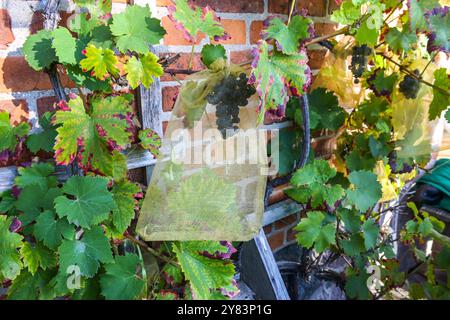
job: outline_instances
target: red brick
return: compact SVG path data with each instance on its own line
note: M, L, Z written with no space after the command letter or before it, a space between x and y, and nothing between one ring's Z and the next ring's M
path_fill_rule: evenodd
M40 117L46 112L51 112L55 111L55 105L58 101L58 99L54 96L45 96L47 97L42 97L37 99L36 101L37 107L37 112L39 117Z
M308 50L307 53L308 53L309 61L308 65L309 65L311 69L320 69L321 66L324 58L327 51L325 50Z
M167 66L167 69L181 69L183 70L188 69L190 54L186 53L181 53L179 58L171 64ZM192 61L192 70L200 70L204 68L204 66L202 62L201 61L201 55L199 54L194 54ZM171 81L175 79L169 74L164 74L161 78L162 81ZM182 74L177 74L179 75L176 75L179 80L181 80L185 79L186 75Z
M228 20L224 19L221 21L225 29L225 30L231 38L227 40L213 41L215 40L211 41L214 43L229 44L246 44L246 26L245 21L241 20Z
M296 238L297 231L293 228L295 228L295 226L291 228L287 231L286 236L286 241L289 242L295 240Z
M268 239L269 244L272 250L275 250L283 246L284 245L285 237L285 233L283 230L271 235Z
M52 88L47 74L43 72L36 72L29 66L23 57L14 56L4 58L0 58L0 80L0 92L28 91L37 90L48 90ZM71 83L66 75L61 75L61 82L64 87L70 87L74 84Z
M261 32L263 29L263 21L253 21L250 26L250 44L256 44L261 38Z
M12 34L11 25L11 19L9 14L7 10L5 9L0 9L0 49L5 50L3 49L7 49L8 45L13 42L15 38L13 32Z
M166 17L162 17L162 25L166 31L168 33L164 36L164 40L163 40L165 45L191 45L192 43L185 38L184 35L183 31L176 29L175 24L168 16L164 16ZM198 33L196 41L197 39L196 44L199 44L200 42L205 36L204 34Z
M253 59L252 52L251 50L245 50L243 51L232 51L230 54L230 59L233 64L239 64L247 62L252 60Z
M197 6L204 7L208 6L215 11L219 12L240 13L263 13L264 9L264 0L247 0L243 1L235 0L190 0L190 3ZM164 6L172 5L172 2L169 0L156 0L157 6L165 7Z
M315 33L317 36L321 36L327 34L329 34L337 30L338 27L337 24L329 23L315 23L314 26Z
M300 11L302 9L306 9L309 15L314 16L326 16L326 0L297 0L296 10ZM274 13L288 15L290 8L290 0L269 0L269 12Z
M172 110L177 96L179 91L179 87L177 85L176 87L172 86L173 87L164 87L162 90L162 103L163 111L170 111Z
M328 13L328 14L332 14L333 11L339 8L339 6L336 2L335 0L329 0Z
M145 184L146 171L145 168L135 168L137 169L132 169L127 172L127 175L130 180L141 184Z
M278 221L276 221L274 225L276 230L284 228L296 222L297 220L297 215L295 214L288 216Z
M4 100L0 101L0 111L8 111L10 115L10 119L11 125L16 125L20 123L21 122L27 122L29 118L29 112L28 105L26 101L27 100L19 99L15 99L11 100Z
M270 234L271 233L273 229L272 224L265 226L263 229L266 235Z
M29 28L30 33L33 34L42 29L43 29L43 24L44 20L43 13L42 11L37 11L33 13L33 14ZM72 12L61 11L59 12L61 20L59 21L58 25L61 26L67 27L67 21L69 17L74 13Z

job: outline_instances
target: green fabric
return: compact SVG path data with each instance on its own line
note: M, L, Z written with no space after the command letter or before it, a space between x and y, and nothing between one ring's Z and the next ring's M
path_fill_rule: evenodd
M445 194L439 205L439 207L448 211L450 211L450 159L445 158L437 161L433 169L419 179L417 183L422 183L430 185L438 189Z

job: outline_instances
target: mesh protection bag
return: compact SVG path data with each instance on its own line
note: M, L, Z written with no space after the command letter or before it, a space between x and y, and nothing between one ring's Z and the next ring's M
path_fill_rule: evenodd
M240 122L237 128L229 130L225 138L216 123L216 106L207 102L207 97L215 87L229 77L236 79L243 73L243 69L236 66L226 66L223 62L211 70L206 70L187 77L180 91L164 136L162 145L143 204L137 227L139 234L146 240L225 240L246 241L252 238L262 226L262 218L264 207L264 196L268 167L265 131L256 129L258 100L254 94L247 100L247 105L239 107Z

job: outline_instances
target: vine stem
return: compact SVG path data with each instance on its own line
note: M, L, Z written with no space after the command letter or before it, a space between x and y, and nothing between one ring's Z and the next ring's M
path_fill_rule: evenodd
M448 92L441 88L423 79L412 72L390 57L385 55L385 54L380 52L376 52L376 54L380 55L394 64L399 67L402 72L409 75L417 80L422 83L429 86L443 94L443 95L450 96Z
M193 59L195 48L195 41L193 45L192 43L191 51L189 59L188 68L188 70L191 70L192 69Z
M155 256L156 256L162 260L167 263L169 263L177 267L179 267L179 264L164 255L160 253L156 250L147 245L145 242L135 238L129 234L125 236L125 237L134 243L140 246L144 249L148 251Z
M295 8L296 0L291 0L291 4L288 18L287 24L289 25L291 20L294 9Z

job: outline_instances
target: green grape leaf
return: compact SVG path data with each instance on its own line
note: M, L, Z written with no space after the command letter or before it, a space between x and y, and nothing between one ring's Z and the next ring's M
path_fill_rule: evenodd
M343 108L339 106L337 97L333 93L329 91L327 92L325 88L318 88L313 91L308 95L311 111L316 113L318 118L318 122L314 129L325 129L336 130L340 128L344 123L347 114Z
M368 219L370 220L367 220L363 223L362 228L364 235L364 241L365 247L368 251L369 250L375 247L380 231L378 224L376 224L372 219Z
M367 81L371 88L377 96L389 96L392 92L396 83L398 78L397 74L393 73L388 76L385 75L385 71L382 69L376 69L373 73L367 80Z
M277 167L278 165L278 174L283 176L291 173L293 169L295 164L299 159L300 155L299 136L298 130L294 130L293 128L283 128L278 131L279 136L278 139L271 139L269 146L270 146L269 151L270 149L271 154L278 152L279 156L273 158L278 159Z
M371 170L373 169L376 163L376 161L371 154L366 154L362 155L359 150L355 149L354 148L345 158L345 163L347 167L350 171Z
M8 289L7 296L8 300L50 300L55 299L56 295L54 290L49 283L51 279L52 275L52 271L48 270L47 271L39 270L33 275L29 272L23 269L22 272L14 280L11 285Z
M58 58L58 62L65 64L76 64L77 62L75 55L76 49L76 41L67 28L60 27L52 31L53 40L52 41L52 46L55 51Z
M319 254L327 249L332 245L336 243L335 237L336 229L335 224L331 223L327 223L325 219L326 217L324 213L320 211L311 211L307 213L307 218L301 219L299 223L295 228L298 232L296 236L299 244L304 247L309 248L313 247Z
M35 70L39 71L44 69L50 67L50 65L58 60L56 54L55 50L52 46L53 35L51 31L44 30L40 30L35 34L28 36L23 46L23 50L24 56L29 65Z
M52 114L49 112L45 112L39 120L39 125L42 131L37 133L31 134L27 137L26 144L28 148L31 152L36 153L41 150L48 152L52 151L55 143L56 135L57 137L56 127L51 123Z
M288 26L279 18L275 18L270 20L269 25L263 32L263 39L274 39L276 42L278 50L279 50L286 54L296 54L301 40L306 39L310 37L309 29L311 24L312 24L312 20L309 18L301 16L293 16Z
M55 123L62 126L57 128L58 135L56 139L55 149L57 150L56 155L56 160L62 164L70 164L78 153L79 143L82 143L84 148L81 152L83 165L90 165L108 176L113 176L113 165L114 155L108 150L107 145L108 140L113 140L118 146L125 147L129 142L130 132L127 131L127 124L125 119L121 119L116 116L126 116L127 112L131 112L127 98L123 96L109 96L104 98L98 97L91 99L91 107L89 113L86 113L82 99L78 97L69 101L70 111L56 111Z
M217 251L217 244L212 241L203 241L199 242L193 241L174 243L172 249L176 256L186 279L189 281L192 292L196 299L207 300L213 298L213 290L226 286L232 283L235 270L232 262L228 260L207 258L199 253L206 252L213 254Z
M74 0L74 3L79 7L88 9L89 13L93 16L98 17L96 16L101 16L111 12L112 6L112 0Z
M36 163L29 167L24 167L18 168L19 177L18 175L15 179L16 186L23 188L27 186L33 185L37 185L44 189L57 186L56 178L54 175L55 169L53 165L49 163Z
M365 44L369 46L373 46L377 44L377 40L379 35L379 29L375 28L370 28L368 25L367 21L364 21L358 29L355 35L355 39L357 40L359 45L361 45Z
M370 151L373 157L376 158L382 158L386 156L387 156L390 151L389 147L386 145L386 141L382 141L381 137L381 135L379 139L374 138L371 134L371 136L369 136L369 145Z
M8 214L14 212L16 202L17 198L13 196L12 191L13 190L6 190L0 194L0 213L4 213Z
M113 211L112 221L114 225L117 229L119 233L123 233L127 229L135 215L135 211L136 201L134 195L140 192L141 190L136 184L129 182L125 180L125 181L116 182L111 190L116 207Z
M79 87L85 87L90 90L95 91L102 91L108 93L112 91L110 79L101 80L91 76L89 72L83 72L79 66L68 66L66 70L68 75L70 79L76 83Z
M258 119L259 123L262 122L265 110L275 109L286 106L289 99L288 93L290 86L296 88L299 94L303 93L303 86L308 83L309 79L308 74L309 70L307 64L308 59L306 54L301 52L291 55L285 55L281 53L276 53L269 55L268 43L265 41L259 41L258 52L255 56L253 63L252 77L252 81L256 84L256 88L261 100L260 102L261 112Z
M74 238L75 234L75 228L73 225L69 224L66 218L60 219L56 219L56 214L49 210L42 212L36 219L36 223L34 225L34 234L36 238L49 248L55 250L62 242L63 238L70 240Z
M27 135L30 129L30 127L28 123L23 122L16 126L12 126L10 123L10 114L5 111L0 111L0 137L1 135L0 144L0 152L6 150L14 151L18 143L18 139Z
M113 45L113 36L109 27L110 26L104 25L101 25L94 27L91 32L92 37L89 43L93 45L98 48L107 49L112 49Z
M16 208L23 213L19 217L22 222L23 226L26 226L34 221L40 214L46 210L53 210L54 206L54 199L62 194L60 188L49 188L51 189L43 188L39 185L33 184L35 185L30 185L23 188L19 196L16 204Z
M159 19L151 18L151 12L148 5L144 7L134 5L130 6L127 6L124 12L113 15L113 20L110 26L111 32L116 38L116 43L117 47L122 53L126 53L128 51L133 51L142 54L146 54L149 50L149 46L152 45L158 44L164 35L166 31L161 27Z
M428 13L426 17L430 29L432 33L429 35L430 47L434 49L436 47L443 51L448 53L450 50L449 36L450 25L449 12L449 8L447 5L446 7L439 9L434 12Z
M293 175L291 179L291 184L295 187L284 191L288 196L301 203L306 203L310 198L312 207L317 207L325 202L329 205L333 207L336 201L340 200L344 195L344 189L339 185L331 185L326 182L336 175L336 170L329 165L327 161L323 160L315 160L315 161L297 170Z
M113 51L109 49L105 49L97 48L91 44L86 48L85 58L79 62L84 72L92 70L92 75L99 79L103 80L109 74L113 76L118 76L119 70L116 65L118 64L118 60Z
M151 52L144 55L140 55L138 59L134 56L130 58L124 68L127 73L126 77L129 84L134 90L142 82L143 85L148 88L154 82L153 77L157 77L161 76L164 72L162 66L158 62L158 57Z
M104 266L106 273L100 276L101 294L108 300L131 300L137 298L142 292L145 285L145 281L136 275L137 268L140 263L140 260L138 256L134 254L127 254L124 256L116 256L113 263L109 263Z
M162 272L165 274L164 279L165 277L167 283L172 286L181 284L183 281L183 276L182 272L180 268L171 264L165 264L162 270Z
M22 241L23 237L16 233L10 232L9 228L12 222L13 218L0 215L0 279L9 279L14 280L19 274L22 268L22 264L20 260L19 248L22 246Z
M390 46L393 51L397 52L404 51L408 51L411 47L417 40L417 36L415 32L411 32L408 28L404 28L401 32L398 28L391 28L386 35L385 38L386 43Z
M377 181L377 177L374 173L367 171L352 171L349 176L349 181L354 186L347 190L348 201L349 200L351 204L355 205L357 209L363 212L367 211L370 207L376 204L376 203L382 196L380 183Z
M408 6L409 10L408 10L410 26L413 32L418 31L428 31L429 29L426 23L425 14L429 11L435 8L440 6L438 0L408 0Z
M339 218L341 219L344 224L344 228L349 232L352 233L356 233L360 231L362 222L361 219L361 215L357 211L344 208L339 208L338 211Z
M222 46L224 45L218 45L208 44L203 46L201 53L201 58L204 65L209 68L214 62L220 59L227 60L226 52L224 47Z
M114 202L112 194L107 190L108 179L99 176L95 177L91 176L73 176L63 186L62 190L66 195L60 196L55 199L55 209L59 217L67 217L69 222L88 229L104 220L108 218L110 211L117 208Z
M64 240L57 250L60 258L60 269L64 274L68 268L72 266L78 266L80 269L80 274L88 278L92 278L97 272L100 265L99 263L111 263L114 261L110 245L108 239L104 234L102 227L98 226L95 226L84 232L83 237L79 240Z
M53 252L38 243L35 244L34 247L29 243L25 242L21 248L20 253L23 258L23 262L24 266L28 268L29 272L33 275L36 273L39 267L44 270L45 270L56 265L56 257Z
M359 299L366 300L372 298L372 295L369 290L367 285L367 281L370 275L363 271L358 271L350 267L347 271L345 289L347 296L352 299Z
M184 36L192 42L196 43L198 33L203 33L210 37L222 37L226 35L225 31L219 20L211 9L204 10L200 7L192 8L187 0L174 0L174 6L168 6L170 16L179 23L176 27L182 28L185 32Z
M442 111L446 110L450 104L450 97L433 88L433 99L430 105L429 112L429 120L433 120L441 115ZM434 72L434 79L435 77L434 85L448 92L450 86L450 82L449 75L447 72L446 68L440 68Z
M365 245L363 236L359 233L355 233L357 234L352 234L349 239L340 240L339 242L345 253L347 255L351 257L356 257L360 255L361 253L365 252Z
M352 0L346 0L341 3L341 4L337 10L333 11L332 15L330 16L331 20L341 24L347 25L348 24L352 24L358 20L361 16L361 14L360 7L352 2Z
M138 137L139 137L141 147L150 151L151 154L156 158L159 154L159 149L161 146L161 139L157 133L150 129L146 129L139 131Z

